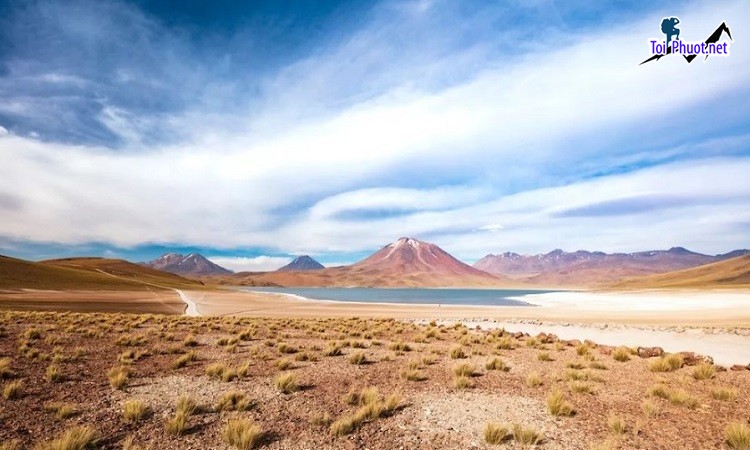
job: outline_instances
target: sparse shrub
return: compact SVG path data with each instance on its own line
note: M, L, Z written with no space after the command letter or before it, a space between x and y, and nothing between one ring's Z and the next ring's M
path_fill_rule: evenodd
M628 348L624 347L619 347L613 351L612 355L614 360L621 362L625 362L629 360L630 360L630 351Z
M129 371L125 367L119 366L113 368L108 371L108 378L110 386L114 388L119 390L124 388L127 384L129 380Z
M453 374L456 376L464 376L469 377L474 376L476 371L475 366L469 363L463 363L453 366Z
M541 342L538 338L534 337L530 337L525 340L525 345L530 348L536 348L540 346L541 346Z
M484 440L489 444L494 445L498 445L503 443L508 440L512 437L512 433L508 428L497 423L490 422L486 424L484 431Z
M188 416L192 415L197 409L197 405L195 401L191 397L183 395L179 397L176 403L176 411L185 413Z
M603 363L596 361L594 361L590 363L589 366L591 369L602 370L606 370L609 368L604 364Z
M167 433L178 436L183 434L187 429L188 424L189 416L186 412L178 410L172 417L167 419L165 423L165 429Z
M58 420L63 420L72 417L78 413L77 409L75 406L63 403L49 403L44 405L44 409L46 412L54 414Z
M1 443L0 444L0 450L23 450L23 448L19 440L11 440L9 441L5 441Z
M509 336L504 336L498 340L496 345L496 349L501 350L512 350L515 348L515 344L513 338Z
M199 345L199 344L196 338L193 334L188 334L183 341L183 345L186 347L195 347Z
M299 390L299 386L297 382L296 376L292 373L288 373L277 376L275 380L275 385L281 392L286 394L290 394Z
M450 355L451 359L461 359L466 358L466 355L464 351L462 346L458 345L456 345L450 348Z
M127 400L123 405L122 414L124 419L129 422L136 423L146 418L149 414L150 410L147 404L139 400Z
M249 450L255 447L260 441L263 434L261 428L248 419L233 419L228 421L227 425L223 428L223 436L229 445L240 450Z
M651 401L644 400L641 405L641 409L644 415L649 418L657 416L659 413L659 407Z
M583 393L592 394L594 393L593 389L591 385L585 382L578 381L574 381L570 383L570 387L572 391L579 393Z
M283 343L282 343L277 346L277 348L280 353L287 354L293 354L298 352L299 350L295 347L294 346Z
M172 362L172 369L178 369L186 366L189 362L196 361L198 357L197 353L193 351L190 351L179 357Z
M348 393L343 396L342 400L345 404L354 405L359 404L360 402L360 394L354 390L350 390Z
M648 394L651 396L660 398L665 399L669 398L670 391L664 385L658 384L649 388Z
M16 375L11 369L11 362L10 358L0 358L0 379L6 379L12 378Z
M712 390L711 394L714 399L724 401L731 401L737 399L737 390L730 388L716 388Z
M649 369L653 372L670 372L679 369L683 364L683 357L678 354L671 354L669 355L663 356L650 362L649 365Z
M692 375L694 379L699 380L706 380L710 379L714 377L716 373L716 369L713 365L709 364L700 364L694 368Z
M329 344L327 348L324 352L324 355L327 356L331 357L335 356L339 356L343 354L341 347L335 344Z
M283 358L279 360L278 360L276 364L276 365L279 369L280 370L286 370L290 369L294 367L294 364L290 358Z
M22 396L23 388L21 381L14 381L6 384L3 390L3 397L8 400L20 398Z
M533 372L528 374L525 381L527 386L532 387L538 387L542 385L543 383L541 378L539 374L535 372Z
M403 341L399 341L397 342L392 342L388 347L390 350L397 351L407 352L412 350L411 346L407 343L401 342Z
M51 441L40 444L35 447L35 450L83 450L93 448L97 445L98 435L93 428L86 426L76 426L63 433L60 437Z
M540 361L552 361L554 360L551 356L549 352L541 352L537 355L537 359Z
M45 373L45 378L48 382L53 383L64 381L64 377L58 365L53 364L48 366Z
M216 410L221 411L229 410L242 411L246 411L252 409L254 405L253 401L244 394L238 391L229 391L220 398L216 406Z
M510 370L510 367L506 365L502 359L496 357L489 360L485 363L485 370L497 370L506 372Z
M690 395L683 391L672 391L669 395L668 400L673 404L686 407L690 409L696 409L700 404L698 399Z
M611 415L608 418L607 425L609 429L612 433L620 435L624 434L627 430L627 426L623 418L619 416Z
M737 450L750 450L750 424L739 422L732 422L725 428L725 442L729 448Z
M514 424L512 430L513 439L517 442L523 446L527 446L534 445L541 443L543 439L543 435L539 432L533 429L529 428L525 428L519 424Z
M310 418L310 422L312 425L323 426L331 426L332 420L329 413L324 412L320 413L313 414Z
M426 380L426 376L423 374L417 369L407 369L402 372L402 376L409 381L422 381Z
M566 367L569 368L576 370L580 370L584 369L585 365L579 362L571 362L566 364Z
M474 386L473 382L469 377L462 375L454 378L454 386L459 389L462 389L471 388Z
M572 406L566 401L561 391L555 389L550 395L547 399L547 408L550 413L554 416L571 416L574 414L574 410Z
M366 361L366 357L364 353L365 352L358 351L360 352L355 352L351 354L350 354L348 359L351 364L357 365L361 365L365 363Z
M588 354L590 350L589 346L583 343L576 345L576 352L579 356L583 356Z

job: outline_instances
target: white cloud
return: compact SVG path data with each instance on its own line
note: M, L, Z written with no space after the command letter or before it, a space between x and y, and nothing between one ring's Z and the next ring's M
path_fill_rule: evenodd
M281 257L275 257L262 255L255 257L220 257L218 256L208 257L208 259L218 265L236 272L248 271L252 272L263 271L273 271L291 262L291 258Z
M539 49L507 60L481 61L473 49L440 57L432 70L446 70L462 61L461 67L479 67L471 76L463 74L459 82L426 89L414 85L410 78L426 63L411 67L406 59L390 55L395 62L393 72L382 73L382 95L366 95L320 112L318 89L346 89L374 60L366 38L290 67L267 92L281 96L263 99L269 107L233 120L234 130L215 125L216 117L191 112L169 121L193 139L179 144L125 151L47 143L10 135L0 141L0 193L18 201L23 207L3 213L0 236L58 243L106 242L126 247L146 242L186 243L214 247L258 246L286 251L327 252L372 249L402 235L441 236L441 245L466 257L503 249L542 250L566 245L601 249L663 247L666 241L709 248L747 244L747 234L727 230L748 219L747 177L738 177L737 168L747 169L747 159L675 166L569 184L570 178L555 178L554 172L567 165L566 175L575 179L578 162L632 155L626 150L602 145L580 146L566 142L580 138L632 133L635 125L648 126L649 131L636 131L632 145L658 146L658 142L635 142L653 135L654 120L666 126L677 115L707 100L731 96L750 85L750 61L742 46L733 46L731 57L688 65L676 58L637 67L647 50L647 40L659 30L653 18L588 35L568 36L566 47ZM632 198L686 195L705 200L693 207L669 205L648 214L625 214L620 216L565 216L566 211ZM691 7L679 14L692 33L710 32L723 18L732 17L732 30L750 29L750 4L740 1ZM140 145L142 128L150 126L126 111L106 107L99 120L132 145ZM412 213L380 220L347 220L336 218L341 212L397 209ZM269 267L272 261L236 258L226 264ZM472 186L458 186L445 180L470 178ZM491 226L494 233L474 231ZM316 115L300 115L309 107ZM462 170L472 177L457 177Z
M1 126L0 127L0 137L8 135L9 133L7 129Z

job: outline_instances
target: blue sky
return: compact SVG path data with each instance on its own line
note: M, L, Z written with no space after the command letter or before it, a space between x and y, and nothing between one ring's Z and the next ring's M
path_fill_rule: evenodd
M625 251L681 246L712 254L750 246L750 63L745 43L750 24L750 5L742 1L686 2L625 2L553 1L465 2L430 0L338 2L330 1L178 2L44 1L0 1L0 253L33 259L88 254L148 260L166 251L198 251L233 269L272 269L305 252L328 264L350 263L403 235L434 242L467 262L504 250L535 254L556 248ZM680 16L683 39L701 41L725 19L733 32L730 56L687 64L675 57L638 67L648 55L650 38L660 38L659 23L664 16Z

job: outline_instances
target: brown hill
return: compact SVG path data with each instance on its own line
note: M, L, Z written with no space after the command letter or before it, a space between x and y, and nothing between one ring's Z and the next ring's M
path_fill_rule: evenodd
M750 253L745 255L723 261L683 270L627 280L611 285L613 289L652 289L675 288L750 288Z
M201 283L177 277L175 280L171 274L151 273L138 272L144 268L126 261L95 258L79 258L41 262L32 262L8 257L0 256L0 289L7 290L32 289L55 290L145 290L150 282L171 287L199 287Z
M497 277L472 267L456 259L436 245L410 238L403 238L386 246L366 259L352 265L309 271L301 271L250 273L245 272L225 277L212 277L211 280L224 284L308 287L442 287L465 286L492 286L510 282L506 277Z
M204 285L199 281L185 278L175 274L151 268L123 260L92 257L71 258L42 261L41 264L58 267L62 267L103 274L107 274L109 278L115 277L153 286L177 288L195 288Z

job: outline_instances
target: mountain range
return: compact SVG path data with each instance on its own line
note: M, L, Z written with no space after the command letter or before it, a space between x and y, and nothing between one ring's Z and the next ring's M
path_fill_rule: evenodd
M579 287L603 286L631 278L675 271L725 260L750 253L748 250L737 250L726 254L708 255L693 252L681 247L675 247L668 250L660 250L629 253L617 253L591 252L587 251L565 252L558 249L545 254L525 255L509 252L495 255L490 254L477 261L473 266L492 274L508 276L521 283L536 286L548 286L555 287L562 286Z
M195 253L191 253L185 256L177 253L167 253L158 258L148 262L140 263L144 266L171 273L184 276L199 276L222 275L231 275L233 272L218 265L212 262L200 254Z

